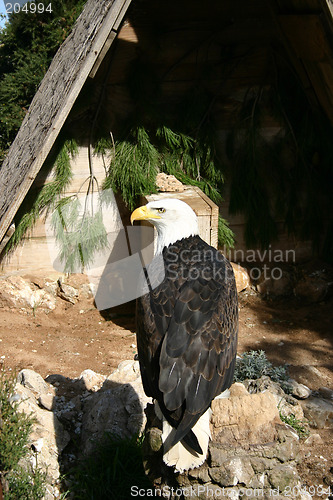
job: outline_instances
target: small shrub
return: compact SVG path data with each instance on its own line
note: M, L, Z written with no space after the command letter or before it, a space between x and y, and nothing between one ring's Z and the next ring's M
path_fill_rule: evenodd
M37 500L42 499L45 493L45 474L40 471L39 469L27 471L22 467L18 466L8 473L7 478L6 478L9 490L5 495L4 500Z
M291 426L297 433L300 438L304 438L308 437L310 433L308 429L304 426L305 422L296 418L297 417L293 414L287 415L289 416L283 416L280 412L280 419L285 423Z
M126 500L130 498L131 486L135 485L141 488L151 488L151 484L145 475L142 463L142 456L141 452L142 438L134 437L127 439L122 439L116 436L109 434L105 434L104 438L93 454L81 462L72 472L74 477L73 486L69 492L75 495L75 499L104 500Z
M263 376L268 376L275 382L279 383L282 388L285 392L290 392L289 377L286 366L280 366L274 367L271 362L267 358L265 352L261 350L257 351L251 351L243 353L240 358L237 359L234 380L236 382L240 382L249 379L257 379Z
M0 478L4 492L4 500L37 500L43 497L45 490L44 486L45 476L38 469L29 471L25 470L18 462L27 455L29 450L28 441L33 422L32 418L23 413L19 412L19 403L14 400L15 376L8 376L2 371L0 374Z

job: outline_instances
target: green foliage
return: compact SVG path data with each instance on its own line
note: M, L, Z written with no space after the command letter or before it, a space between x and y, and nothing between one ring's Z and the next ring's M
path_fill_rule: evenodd
M55 159L54 168L54 180L46 184L38 191L34 200L31 206L27 206L27 200L21 207L16 217L16 228L14 233L7 245L6 251L10 251L17 246L23 237L34 225L37 221L41 213L45 210L52 210L59 198L64 192L72 178L71 160L75 157L78 151L76 141L72 140L66 140L63 144Z
M288 392L289 383L288 385L289 376L285 366L274 367L270 361L269 362L264 351L251 351L243 353L240 358L237 359L234 378L234 382L240 382L247 379L257 379L263 376L268 376L275 382L279 383L284 390Z
M92 195L87 194L84 208L77 196L64 198L58 203L52 215L52 226L58 243L60 248L60 260L64 265L64 272L83 272L84 268L91 263L96 252L102 250L108 246L107 233L103 221L101 206L96 208L88 205L94 205ZM89 204L87 197L91 198L93 204Z
M131 130L126 139L115 144L115 152L103 187L106 189L111 188L114 192L119 192L131 210L134 208L137 197L141 194L146 194L156 192L155 181L156 175L158 171L159 154L156 148L151 142L147 131L142 126ZM100 150L101 146L100 144L96 146Z
M219 203L222 199L220 190L223 183L223 175L214 165L215 157L213 147L206 139L203 141L172 129L165 125L153 127L150 131L141 126L132 128L125 140L116 142L106 180L103 187L120 193L129 208L133 209L137 201L138 196L156 192L155 180L158 170L173 175L183 183L197 186L215 202ZM220 216L219 221L219 243L231 248L234 244L233 233L228 226L227 221ZM101 154L106 154L109 148L114 146L102 139L95 144L95 151Z
M37 500L42 498L45 492L45 488L44 484L45 478L43 474L37 469L28 471L18 464L21 459L26 456L29 450L27 444L32 425L32 418L23 413L19 412L19 402L13 401L15 383L15 379L13 375L7 377L3 371L0 374L0 477L3 487L5 500Z
M275 83L270 86L249 88L237 113L234 125L227 142L227 151L231 167L229 173L231 184L229 211L234 214L241 213L245 215L245 240L248 247L254 247L258 245L265 249L278 236L278 220L282 220L288 233L296 235L300 238L311 240L315 251L323 250L325 257L331 258L330 252L333 247L332 232L330 228L329 213L330 187L333 180L333 158L332 127L324 113L311 108L301 84L290 69L271 61L275 73ZM267 119L273 119L281 129L274 137L267 137L265 126ZM324 222L328 218L328 228Z
M280 419L285 423L291 426L297 433L300 438L304 438L308 437L310 433L309 429L305 427L305 423L303 420L297 419L297 417L293 414L291 414L287 416L282 415L280 411Z
M73 24L82 10L86 0L73 1L52 0L52 13L48 12L41 13L23 12L10 14L9 21L4 28L0 30L0 161L2 161L19 128L37 89L54 55L58 48L68 35ZM50 0L39 0L38 4L42 3L46 6L50 4Z
M38 469L27 472L23 467L17 467L7 475L6 479L8 483L9 491L4 496L4 500L39 500L43 498L45 494L45 474Z
M13 377L6 377L4 372L0 372L0 415L1 419L0 436L0 470L6 473L15 468L19 460L26 454L27 450L26 445L32 424L31 420L24 414L18 412L18 403L9 401L14 394L15 381Z
M142 438L134 437L127 439L123 439L109 434L105 434L104 438L92 455L81 463L73 472L74 478L74 484L72 492L77 500L84 500L88 499L93 500L127 500L130 496L130 491L131 485L136 485L140 488L151 488L151 485L143 470L141 450Z
M219 215L218 222L218 241L220 245L225 247L226 249L231 248L233 248L235 243L234 239L234 235L233 231L229 228L229 222L224 219L221 215Z

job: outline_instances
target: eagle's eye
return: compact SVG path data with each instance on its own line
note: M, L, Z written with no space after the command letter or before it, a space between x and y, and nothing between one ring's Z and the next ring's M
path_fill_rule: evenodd
M163 213L167 210L164 208L157 208L157 212L159 213Z

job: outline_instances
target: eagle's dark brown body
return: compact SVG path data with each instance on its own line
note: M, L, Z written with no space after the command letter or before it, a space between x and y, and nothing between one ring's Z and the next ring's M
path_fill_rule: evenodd
M137 338L139 359L143 384L146 394L157 400L164 416L177 431L172 441L164 443L165 451L181 440L197 452L202 452L191 430L199 418L210 406L212 399L228 388L232 383L236 357L238 322L238 304L236 287L232 267L227 259L218 251L206 243L198 236L192 236L178 241L163 250L163 258L165 277L157 287L137 300ZM153 263L149 273L155 272Z

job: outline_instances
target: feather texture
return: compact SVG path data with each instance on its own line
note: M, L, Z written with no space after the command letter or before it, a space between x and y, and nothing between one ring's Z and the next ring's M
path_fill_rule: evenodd
M234 371L237 343L238 317L238 304L236 287L232 267L222 254L195 235L179 240L164 248L162 253L165 277L158 287L137 300L137 344L143 385L147 395L153 397L158 403L164 419L172 428L172 432L164 431L164 460L182 471L190 461L192 465L198 456L204 454L203 462L206 457L209 435L209 424L207 429L207 412L212 400L231 385ZM185 443L191 440L192 432L196 437L200 446L193 445L191 461L184 458L184 464L175 455L184 455L183 447L190 447ZM203 434L208 437L203 449L200 444ZM162 270L154 270L154 260L147 272L154 273ZM206 427L203 431L198 423L201 417Z

